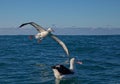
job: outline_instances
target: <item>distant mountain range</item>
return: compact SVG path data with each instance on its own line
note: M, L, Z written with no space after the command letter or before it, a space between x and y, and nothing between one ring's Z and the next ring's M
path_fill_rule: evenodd
M59 28L54 31L58 32L58 34L67 35L120 35L120 28ZM56 32L56 34L57 34L57 33Z
M74 28L70 27L72 28L54 28L52 29L56 32L52 32L55 34L60 35L120 35L120 28ZM0 28L0 35L28 35L35 34L38 32L33 28L24 28L20 29L16 28Z

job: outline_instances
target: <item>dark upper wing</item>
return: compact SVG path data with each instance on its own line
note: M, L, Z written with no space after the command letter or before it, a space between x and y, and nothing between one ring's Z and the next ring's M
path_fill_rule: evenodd
M68 56L69 56L69 52L68 49L64 43L54 35L52 34L51 33L51 37L61 45Z
M65 65L61 65L59 66L61 67L56 69L58 70L60 74L64 75L69 74L74 74L74 72L73 72L69 69L64 66Z
M44 28L37 24L33 22L28 22L30 23L25 23L19 26L20 28L24 26L29 24L36 28L37 31L41 32L46 31Z

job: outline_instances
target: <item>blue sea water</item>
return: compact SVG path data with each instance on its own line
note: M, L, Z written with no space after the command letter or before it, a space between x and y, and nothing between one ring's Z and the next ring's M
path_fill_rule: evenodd
M0 36L0 84L58 84L54 77L51 67L52 65L59 64L64 64L66 65L65 66L69 67L69 64L65 64L66 63L65 62L68 58L60 45L59 45L54 41L50 38L44 38L40 44L34 39L35 40L30 40L29 41L28 36L16 35L12 35L14 36ZM84 63L81 65L77 65L78 77L73 79L66 80L62 80L59 84L120 84L120 35L114 35L88 36L68 36L63 35L59 36L58 36L67 46L69 50L71 58L72 57L76 57L77 59L82 61Z

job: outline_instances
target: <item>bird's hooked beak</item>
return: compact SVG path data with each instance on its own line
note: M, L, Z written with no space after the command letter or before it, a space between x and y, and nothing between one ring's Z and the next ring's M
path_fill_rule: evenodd
M79 64L83 64L83 62L78 60L76 60L76 63Z

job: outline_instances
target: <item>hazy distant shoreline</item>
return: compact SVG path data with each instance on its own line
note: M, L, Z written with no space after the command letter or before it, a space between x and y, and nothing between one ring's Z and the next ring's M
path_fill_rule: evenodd
M53 32L54 34L59 35L120 35L120 28L54 28L52 29L56 32ZM37 32L34 28L25 28L21 29L15 28L0 28L0 35L30 35L38 33Z

